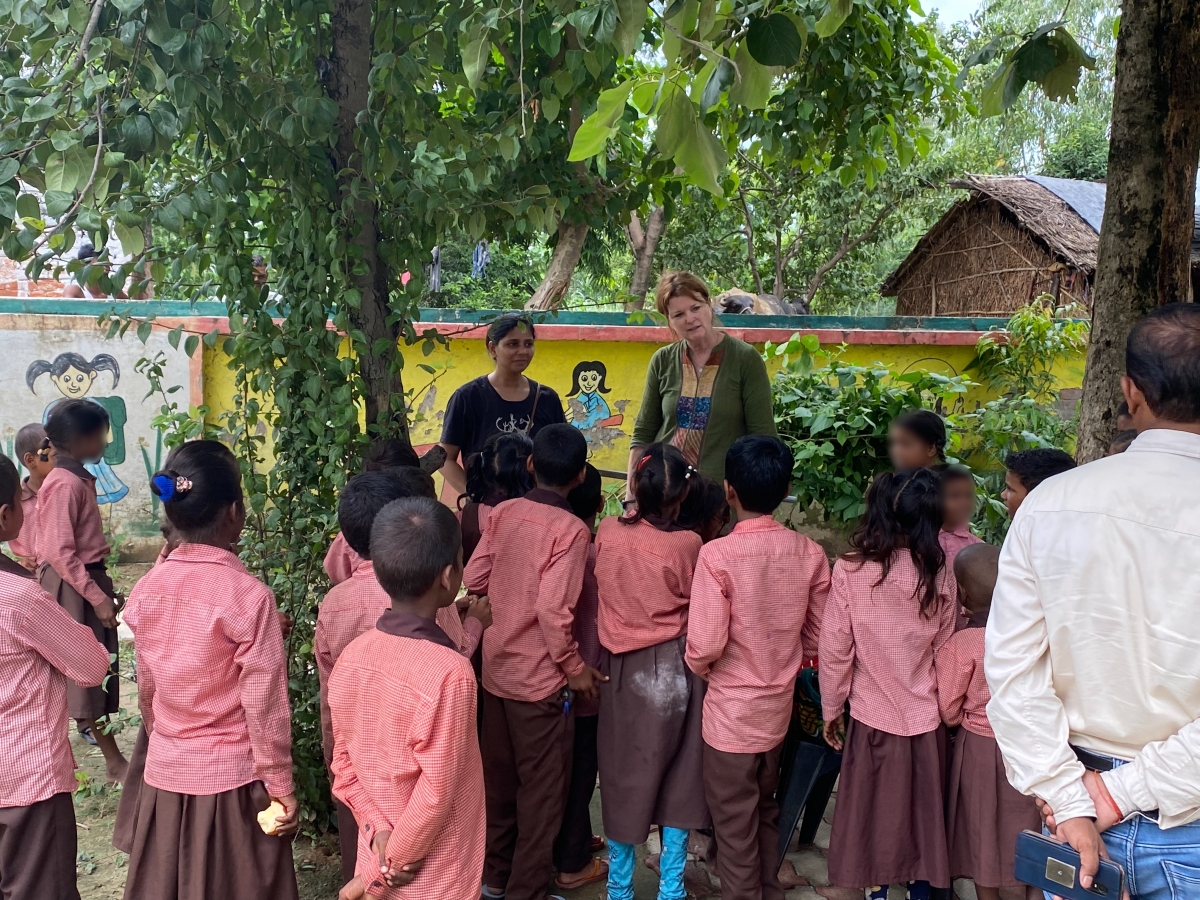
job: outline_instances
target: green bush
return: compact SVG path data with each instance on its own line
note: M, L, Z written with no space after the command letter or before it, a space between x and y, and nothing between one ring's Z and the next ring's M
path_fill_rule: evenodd
M984 539L999 544L1008 526L1000 496L1007 453L1039 446L1074 450L1075 419L1062 417L1057 408L1059 396L1053 369L1056 360L1085 347L1088 325L1062 318L1040 301L1015 313L1002 333L981 336L968 371L998 398L968 408L963 395L977 383L966 377L923 372L897 373L880 364L864 368L841 361L842 348L822 350L815 335L794 335L786 344L766 346L765 357L782 363L773 383L776 424L795 456L794 489L800 507L820 506L826 521L850 524L864 512L863 496L872 476L888 468L886 437L889 421L907 409L927 407L945 416L950 434L949 458L971 466L983 498L972 528Z

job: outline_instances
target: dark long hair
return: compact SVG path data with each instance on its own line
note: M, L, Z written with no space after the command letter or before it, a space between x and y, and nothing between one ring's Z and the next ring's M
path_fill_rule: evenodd
M30 364L26 373L26 383L31 392L36 393L35 384L37 378L48 373L60 378L68 369L73 367L86 374L94 374L100 371L112 372L114 389L119 382L120 370L117 360L111 355L104 353L97 354L90 361L78 353L68 351L60 354L51 362L44 360L37 360Z
M866 494L867 510L850 538L850 551L843 557L850 561L869 561L879 563L883 569L878 584L887 579L896 552L907 548L920 578L913 596L919 595L921 616L931 617L936 609L938 576L945 564L945 555L938 538L943 521L939 475L927 469L885 473L874 478Z
M460 505L464 497L482 504L495 505L501 502L522 497L534 487L533 478L527 467L527 462L533 451L532 440L522 432L494 434L488 438L480 452L469 457L466 468L466 492L460 500Z
M682 452L672 445L663 443L656 443L644 448L642 455L633 470L633 495L637 502L637 509L629 516L620 520L627 524L634 524L646 516L666 517L666 513L677 514L690 489L690 479L697 474L687 461Z
M587 371L595 371L599 373L600 379L597 389L597 393L609 393L611 389L606 386L607 370L605 364L599 361L581 361L574 368L572 376L572 385L567 397L574 397L581 392L580 379L581 374Z
M182 538L193 542L202 541L209 536L224 510L229 506L243 501L240 472L235 456L225 445L213 440L200 440L186 443L174 449L167 458L164 468L151 478L151 491L161 499L166 516Z

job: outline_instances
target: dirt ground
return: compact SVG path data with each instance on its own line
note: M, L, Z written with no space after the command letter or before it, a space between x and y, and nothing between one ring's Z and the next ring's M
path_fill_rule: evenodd
M110 844L120 789L105 785L103 758L99 751L85 742L72 728L72 746L80 768L80 786L75 795L78 842L78 879L80 895L91 900L121 900L126 877L127 857ZM294 851L300 900L335 900L340 886L340 865L336 836L330 835L314 839L302 836L295 841ZM863 892L829 887L825 858L828 847L829 827L836 798L835 792L813 846L792 849L787 858L796 875L796 885L787 891L788 900L807 900L821 896L831 900L859 900ZM719 895L719 882L703 867L690 862L687 883L689 897L701 898ZM132 679L131 654L123 649L121 672L121 702L125 712L137 711L136 684ZM642 863L635 868L635 900L651 900L657 895L657 874ZM120 565L113 572L117 589L127 592L148 569L148 565ZM564 893L566 900L604 900L606 893L603 883ZM118 742L128 757L136 736L136 729L128 726L118 736ZM602 833L599 790L592 803L592 822L597 833ZM955 889L960 900L974 900L975 894L969 882L960 882ZM637 848L640 861L658 850L654 834L647 844ZM893 885L891 897L897 900L905 896L903 885ZM126 630L122 638L131 637Z

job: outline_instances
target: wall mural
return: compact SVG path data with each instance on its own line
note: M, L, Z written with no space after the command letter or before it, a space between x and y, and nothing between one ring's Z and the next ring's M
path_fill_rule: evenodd
M620 428L624 421L624 410L629 401L625 399L610 400L604 396L612 391L607 385L608 372L606 364L596 359L578 362L573 368L571 388L565 395L567 420L584 434L593 450L600 448L609 448L626 436Z

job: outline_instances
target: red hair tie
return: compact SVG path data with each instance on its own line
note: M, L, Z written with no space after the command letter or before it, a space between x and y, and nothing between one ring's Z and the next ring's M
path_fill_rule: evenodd
M648 453L642 457L635 467L635 471L640 472L644 466L651 458L651 454Z

